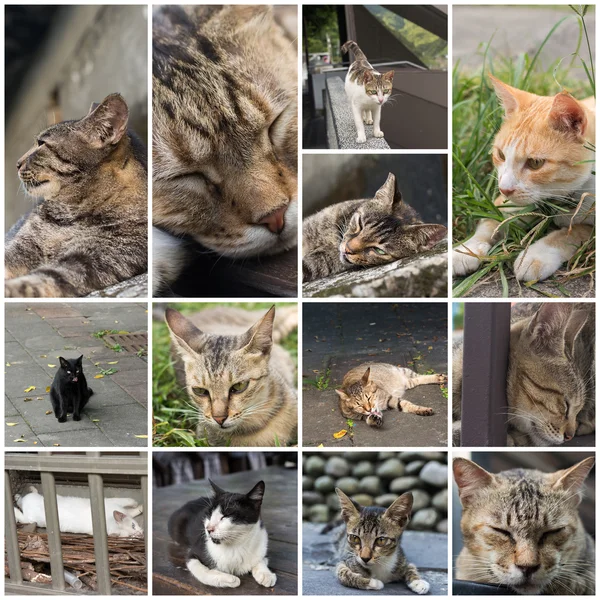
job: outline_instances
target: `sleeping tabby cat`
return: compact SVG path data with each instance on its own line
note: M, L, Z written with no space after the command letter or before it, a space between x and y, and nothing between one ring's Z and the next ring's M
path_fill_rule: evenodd
M594 305L589 303L549 303L521 303L512 308L509 363L507 380L508 428L508 444L518 446L557 446L577 435L585 435L595 431L595 320ZM462 372L462 343L457 343L454 349L453 364L453 420L457 421L461 418ZM459 424L455 424L455 445L459 445Z
M420 385L445 383L446 377L442 375L420 375L409 369L383 363L365 363L350 370L344 377L341 389L335 390L339 397L339 405L342 415L347 418L362 420L365 416L367 424L376 427L381 427L383 423L383 417L382 412L389 409L397 409L407 413L428 416L433 414L433 409L417 405L403 398L405 391Z
M182 236L188 236L205 247L223 256L240 258L279 253L297 244L297 66L296 29L286 21L291 7L249 6L231 5L227 6L161 6L153 15L153 224L174 236L155 236L155 288L176 279L178 269L184 264Z
M386 181L372 199L350 200L332 205L303 220L303 281L308 282L356 268L382 265L430 249L446 235L446 228L442 225L422 223L415 210L402 201L402 196L396 189L395 176L390 173Z
M534 281L546 279L556 272L562 264L572 258L580 245L589 239L594 223L594 180L595 106L593 97L580 102L564 91L553 97L542 97L509 86L490 75L491 80L505 110L504 121L494 140L492 158L497 170L500 195L494 203L506 217L528 205L543 207L549 201L570 210L554 218L556 229L521 252L515 261L514 268L516 279L524 281ZM456 247L452 257L454 276L464 276L477 270L481 262L479 257L487 254L493 245L501 239L501 233L496 232L499 222L491 219L480 220L473 236L466 242ZM533 222L533 217L523 217L522 222ZM582 207L576 209L583 197Z
M537 470L515 469L495 474L489 473L473 462L463 458L454 458L453 468L463 510L461 524L464 546L456 561L456 575L457 579L507 586L521 595L595 595L595 552L593 538L586 532L578 511L586 478L594 463L594 458L590 457L570 468L553 473L545 473Z
M18 175L27 194L44 200L17 223L7 235L5 250L5 297L71 297L82 296L145 272L147 265L147 176L146 150L140 140L127 129L128 106L119 94L111 94L99 105L94 104L85 118L53 125L38 135L35 145L17 162Z
M275 320L275 306L265 313L228 307L220 307L204 310L186 318L174 309L167 309L165 317L171 333L177 380L181 386L185 386L197 414L197 436L206 438L212 446L262 446L287 445L295 442L297 434L297 400L294 365L289 353L276 343L297 327L297 307L278 308L278 318Z
M410 590L418 594L426 594L429 590L429 583L422 579L415 565L408 562L401 547L401 537L410 519L413 502L413 497L410 492L402 494L387 509L380 507L362 507L336 488L341 507L341 515L345 525L345 530L339 539L341 560L336 569L336 574L341 584L348 587L366 590L380 590L384 588L384 584L399 581L405 582Z
M390 97L392 90L394 71L389 71L383 74L376 71L368 61L365 55L355 42L350 40L343 45L341 49L344 54L350 51L354 54L354 61L349 68L345 81L345 90L351 106L357 132L357 144L366 142L365 124L373 126L373 137L382 139L384 135L380 128L382 106Z

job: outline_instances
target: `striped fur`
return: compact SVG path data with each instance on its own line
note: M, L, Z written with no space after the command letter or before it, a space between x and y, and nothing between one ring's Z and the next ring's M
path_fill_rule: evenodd
M35 144L18 162L18 174L28 195L45 199L14 227L7 237L5 248L5 297L71 297L82 296L145 272L147 268L147 177L146 150L135 134L127 131L128 109L123 97L113 93L99 105L93 105L88 115L80 120L59 123L40 133Z
M297 52L295 40L278 21L279 14L272 7L260 6L162 6L155 12L153 32L153 220L155 225L176 236L186 235L219 254L231 257L247 257L281 252L297 244Z
M415 210L402 201L402 196L396 189L395 176L390 173L385 183L378 191L373 199L352 200L334 204L303 220L303 281L311 281L353 269L382 265L429 249L446 235L446 228L442 225L422 223Z

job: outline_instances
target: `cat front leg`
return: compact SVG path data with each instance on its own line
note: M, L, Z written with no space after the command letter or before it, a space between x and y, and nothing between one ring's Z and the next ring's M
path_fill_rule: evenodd
M481 263L481 259L479 258L487 255L492 246L492 236L499 223L491 219L484 219L478 222L475 233L471 238L453 249L452 256L452 264L453 276L460 277L465 276L474 272L478 269Z
M186 565L188 569L197 580L206 585L221 588L232 588L239 587L241 581L237 576L219 571L214 569L210 569L207 567L196 558L193 557L188 559Z
M252 575L256 581L256 582L265 587L273 587L277 580L276 574L271 571L268 567L268 562L266 558L263 558L252 570Z
M373 110L373 133L374 137L379 138L384 138L384 133L380 130L381 112L381 105L377 105Z
M571 229L565 228L552 232L534 243L528 248L522 251L517 258L514 265L514 270L516 278L521 281L539 281L548 278L558 270L561 265L572 258L581 244L589 239L593 228L587 225L574 225Z
M419 595L427 594L430 588L429 583L423 579L421 577L415 565L409 562L405 567L403 578L410 590Z
M352 109L355 125L357 130L357 134L356 143L366 143L366 135L363 120L362 110L359 106L352 102Z
M365 124L368 125L372 125L373 123L373 118L372 111L370 110L364 110L363 113L363 119Z
M341 584L347 587L366 590L378 590L383 589L384 585L383 582L377 579L362 575L349 568L346 563L342 562L337 565L336 570L336 576Z
M401 400L399 404L400 410L407 413L416 414L422 416L429 416L434 414L434 410L431 408L418 405L415 404L406 400Z

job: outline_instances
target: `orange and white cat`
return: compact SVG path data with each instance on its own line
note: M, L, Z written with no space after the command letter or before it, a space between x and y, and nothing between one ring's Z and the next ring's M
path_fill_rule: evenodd
M546 279L558 270L561 265L572 258L580 245L590 238L594 222L594 151L589 147L595 144L595 107L593 97L580 102L566 92L547 97L523 91L508 85L490 75L490 79L503 106L505 114L502 125L494 140L492 156L497 172L500 195L494 203L506 217L528 205L543 206L546 200L570 210L552 219L557 228L522 251L515 261L514 270L517 279L523 281L536 281ZM454 276L464 276L477 270L481 262L480 257L487 255L492 246L502 238L498 220L484 219L478 222L474 236L454 249L452 259Z

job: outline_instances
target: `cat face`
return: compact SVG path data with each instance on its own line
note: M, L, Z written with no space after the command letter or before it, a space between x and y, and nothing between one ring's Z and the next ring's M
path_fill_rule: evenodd
M495 584L507 585L519 593L534 595L557 578L565 575L562 563L574 545L583 543L583 529L577 509L580 502L583 484L594 462L594 458L588 458L569 469L550 474L529 470L514 470L492 475L468 459L456 458L453 464L454 476L458 487L463 510L461 525L464 543L473 558L465 557L464 567L482 575L477 580Z
M492 157L497 170L500 192L512 203L522 206L554 198L563 200L568 204L570 199L564 198L582 186L590 176L593 168L593 152L585 148L586 140L593 142L593 128L589 122L587 112L582 104L565 92L552 97L542 97L513 88L490 76L496 92L504 107L505 118L493 144ZM573 203L573 209L579 201L578 197Z
M383 105L391 96L393 83L394 71L390 71L383 74L374 73L373 71L368 70L364 72L364 83L365 93L370 102L376 105Z
M166 318L174 345L184 362L188 394L198 411L198 419L202 426L218 431L223 430L227 433L250 431L257 421L262 424L270 416L260 409L269 399L267 393L270 354L272 345L272 332L275 309L273 306L263 318L244 334L236 336L210 335L201 331L174 309L167 309Z
M154 30L153 155L153 216L155 224L177 234L192 236L201 244L225 256L246 257L280 251L295 246L297 237L297 58L294 42L274 20L272 6L227 6L216 10L212 7L163 7L158 15Z
M141 525L134 520L133 518L119 511L113 511L113 516L119 527L121 537L144 538L144 531Z
M63 357L59 357L60 367L63 373L63 377L67 379L67 381L75 383L79 382L79 378L83 373L83 369L82 364L83 354L79 358L75 359L64 359Z
M211 500L204 523L206 537L216 544L233 544L252 528L260 520L260 511L265 489L265 485L263 481L258 482L248 494L231 493L224 490L209 480L210 484L216 494Z
M369 415L374 410L375 404L375 398L377 390L377 386L370 378L370 368L367 368L361 380L344 389L337 389L335 390L339 397L341 402L343 402L348 409L357 414Z
M376 565L395 553L402 534L409 521L413 500L412 493L405 493L395 500L389 508L385 509L378 507L362 507L345 495L340 489L335 488L340 501L341 515L346 525L348 547L353 553L360 564L365 567Z
M72 189L85 182L90 173L113 151L127 130L128 108L123 98L118 94L111 94L99 105L94 104L87 116L80 120L63 122L52 126L39 134L35 144L17 163L18 175L26 192L31 196L52 199L57 197L64 188Z
M346 226L339 248L341 263L369 267L388 263L430 249L446 235L446 228L440 225L422 224L407 224L403 218L398 216L402 202L402 197L395 187L395 176L390 174L386 182L378 191L374 199L366 202L357 209Z
M531 320L512 328L508 378L509 423L517 430L528 434L540 445L559 445L571 439L577 430L577 416L585 406L588 393L587 380L594 375L577 366L582 360L581 353L591 353L585 336L595 327L587 311L575 309L573 304L559 303L548 303L543 305Z

